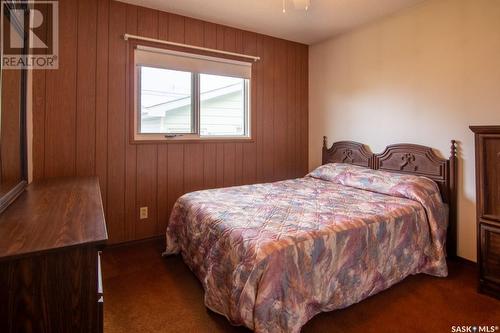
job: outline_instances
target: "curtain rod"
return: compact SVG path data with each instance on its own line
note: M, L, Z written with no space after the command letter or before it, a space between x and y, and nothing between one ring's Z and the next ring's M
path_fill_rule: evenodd
M123 36L124 40L133 39L146 41L158 43L168 45L181 47L204 51L228 55L233 56L250 59L256 62L260 60L260 57L237 53L208 48L202 47L186 44L173 42L162 40L151 38L139 36L131 34L124 34Z

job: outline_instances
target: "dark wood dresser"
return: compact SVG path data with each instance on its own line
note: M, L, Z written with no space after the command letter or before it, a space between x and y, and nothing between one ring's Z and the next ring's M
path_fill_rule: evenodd
M107 234L99 186L97 178L63 178L46 180L34 183L28 186L25 192L0 215L0 333L18 332L44 332L85 333L102 331L102 290L99 252L107 239Z
M500 298L500 126L471 126L470 128L475 134L476 176L476 186L478 251L479 279L479 291Z

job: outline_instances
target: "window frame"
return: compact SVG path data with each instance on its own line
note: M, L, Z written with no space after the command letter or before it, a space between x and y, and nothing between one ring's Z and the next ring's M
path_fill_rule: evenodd
M177 51L213 57L230 60L242 60L234 57L224 56L207 52L195 52L176 47L170 47L152 42L139 42L129 41L129 50L128 54L130 86L128 97L131 117L132 121L129 122L130 134L130 143L172 143L195 142L254 142L253 137L253 130L254 116L252 98L252 84L253 74L251 79L240 78L244 80L244 99L245 103L244 118L244 135L238 136L221 135L221 136L209 135L201 135L200 130L201 109L200 90L200 75L206 73L191 72L191 116L193 133L140 133L139 128L141 121L140 107L141 103L140 82L140 73L141 65L136 64L135 53L135 49L139 46L147 46L167 50ZM176 70L165 66L155 65L144 65L145 67L158 68L169 70Z

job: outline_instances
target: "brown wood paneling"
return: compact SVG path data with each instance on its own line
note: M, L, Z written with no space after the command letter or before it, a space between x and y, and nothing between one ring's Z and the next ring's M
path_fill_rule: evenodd
M204 148L202 144L185 144L185 157L184 165L185 163L184 178L184 187L185 192L189 192L201 189L203 188L204 180L204 162Z
M275 48L274 77L274 119L273 126L274 138L273 136L274 147L282 147L279 149L275 149L274 156L274 179L285 179L287 175L286 154L287 154L286 147L286 132L288 123L288 119L286 109L287 103L287 96L286 92L288 79L287 73L286 62L287 57L286 50L286 42L282 40L278 40L274 42Z
M235 181L235 144L231 143L227 143L223 145L223 152L224 156L223 163L223 186L232 186L236 184Z
M223 187L224 185L224 164L225 166L224 159L225 159L224 152L224 144L220 143L218 143L216 147L216 186L219 187Z
M37 125L43 123L45 118L45 71L33 71L32 102L32 118L33 124L38 124L33 127L32 156L33 174L32 176L34 180L43 179L44 177L45 139L45 133L44 135L45 126Z
M157 145L152 144L146 145L137 145L137 157L135 162L137 166L136 185L136 212L142 207L148 207L149 213L147 219L135 219L135 233L132 238L147 238L155 235L157 227L157 189L156 185L157 181L157 158L158 154ZM138 7L137 16L137 34L143 36L153 38L158 38L158 11L147 8ZM133 97L130 92L128 96L129 103L133 103ZM133 202L126 202L126 205L133 205ZM134 146L129 144L128 146Z
M21 109L21 90L22 72L19 70L3 70L1 78L2 82L1 101L0 130L1 134L0 157L0 189L2 196L22 179L21 172L21 142L20 144L21 127L19 114Z
M204 32L203 21L191 18L185 18L185 43L198 46L204 46Z
M232 52L237 52L236 45L236 30L228 27L221 27L222 33L222 37L223 39L221 44L223 49Z
M217 187L217 144L204 144L204 166L203 170L204 180L204 188L213 188Z
M126 239L125 212L125 182L126 178L125 167L126 133L126 44L122 37L126 30L126 23L127 5L119 2L111 1L109 11L109 48L108 71L109 75L108 96L108 145L107 208L107 221L111 242L119 242Z
M259 62L255 63L252 70L252 74L255 74L255 78L252 81L252 85L256 93L254 104L256 105L254 132L256 143L256 180L264 180L263 163L263 150L264 142L263 138L264 128L264 92L264 64L265 58L263 55L263 36L257 34L257 43L256 47L258 55L262 55L263 58Z
M264 67L263 72L263 83L262 106L261 113L262 111L263 147L263 155L262 159L263 169L263 181L272 181L274 178L275 146L274 141L274 110L275 106L274 102L275 94L274 96L275 64L276 64L274 51L276 42L273 38L265 36L263 39L263 53L262 66Z
M76 105L77 83L77 37L77 27L78 5L78 1L69 1L59 6L59 25L64 28L59 28L59 69L46 71L45 128L45 152L44 162L45 168L45 177L64 176L75 175L76 139Z
M158 15L158 38L164 40L168 39L169 18L169 14L165 12L159 12Z
M160 145L158 148L157 175L157 219L156 234L162 234L166 228L169 215L168 204L169 204L168 199L168 145Z
M97 0L78 1L78 34L77 45L78 49L77 64L77 98L76 121L76 174L82 176L89 175L93 175L95 170L95 135L96 129L95 122L96 118L95 109L96 93L95 89L96 79L96 44L97 22Z
M140 220L136 219L135 233L133 238L137 238L141 239L150 237L156 234L157 222L157 209L156 205L157 193L157 189L156 185L157 181L157 147L154 145L145 145L138 148L137 153L137 179L136 212L138 212L140 207L148 207L148 218Z
M98 177L100 181L100 185L104 209L106 212L107 196L107 173L108 151L107 147L108 103L108 57L109 1L98 1L97 16L96 56L96 98L95 113L96 117L95 142L95 173Z
M106 213L111 243L143 238L163 233L172 207L179 196L188 191L225 186L270 181L304 175L307 171L307 46L177 15L111 1L79 0L71 2L61 2L61 54L61 69L51 73L40 71L34 75L34 175L38 179L50 176L85 174L91 173L99 177ZM126 42L121 38L125 32L260 56L262 60L253 65L253 77L251 86L252 142L238 143L220 143L130 144L128 134L130 97L127 65ZM149 219L139 220L138 208L143 206L149 207Z
M295 150L294 154L295 158L295 165L294 172L296 177L300 176L300 171L302 167L301 156L303 152L302 151L301 140L303 139L302 134L302 129L303 127L302 122L301 111L303 103L303 99L301 90L302 86L301 85L303 65L302 64L302 54L299 45L295 45L295 51L296 59L297 59L295 68L296 72L295 75L296 93L295 98L295 102L297 106L295 114L295 119L296 123L295 130Z
M137 146L133 145L127 144L125 150L125 217L124 233L127 240L134 239L138 228L136 228L137 222L139 218L137 210L136 197L137 189L140 185L137 180L137 167L138 163L137 154ZM138 7L130 5L128 5L126 12L126 31L131 34L137 34L138 30ZM134 102L129 89L129 93L127 94L125 110L130 110L130 104ZM131 79L129 71L126 71L126 87L130 87L129 82ZM131 119L126 115L126 128L129 128ZM125 133L125 139L127 142L127 130Z
M297 90L297 93L300 97L299 110L299 114L297 117L299 124L300 139L298 146L299 150L298 154L299 158L297 165L298 169L297 174L298 177L303 177L308 169L308 124L308 83L308 47L304 45L299 45L299 56L300 76L298 80L300 86Z
M295 167L297 161L295 152L295 137L297 122L296 115L297 105L296 80L297 71L296 66L297 57L294 49L295 45L291 44L287 44L287 63L286 67L287 73L287 95L286 100L287 116L288 120L287 125L287 135L286 150L287 178L292 178L296 176Z
M167 180L168 184L167 193L167 215L169 216L172 208L174 204L178 197L182 195L184 192L184 145L180 144L173 144L168 147L167 167L168 165L167 174Z
M234 170L235 176L235 184L237 185L241 185L242 183L243 171L243 144L241 143L236 143L234 149L235 147L235 161L234 166L235 172Z
M32 73L32 121L35 126L33 126L32 155L33 174L32 175L34 180L43 179L45 170L44 162L45 160L45 125L44 127L45 120L46 80L46 71L42 70L34 70ZM46 35L46 25L42 25L38 32L39 36L44 40ZM36 4L35 8L43 13L47 10L47 4Z
M168 23L168 40L175 42L183 43L185 39L185 18L181 16L174 14L169 14Z
M213 23L208 22L204 22L203 26L204 32L204 41L205 47L214 49L217 48L217 25Z

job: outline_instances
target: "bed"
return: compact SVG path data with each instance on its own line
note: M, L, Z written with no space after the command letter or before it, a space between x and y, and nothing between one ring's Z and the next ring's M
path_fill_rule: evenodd
M205 291L205 305L213 311L226 316L233 325L243 325L257 332L298 332L307 321L318 313L346 307L388 288L411 274L423 273L443 277L447 275L446 257L455 255L456 148L453 140L450 159L440 158L431 148L417 145L399 144L387 147L382 154L374 154L364 145L351 141L336 142L328 149L325 137L323 147L323 164L303 178L260 184L199 191L186 194L175 203L166 232L166 254L181 254L184 260L201 282Z

